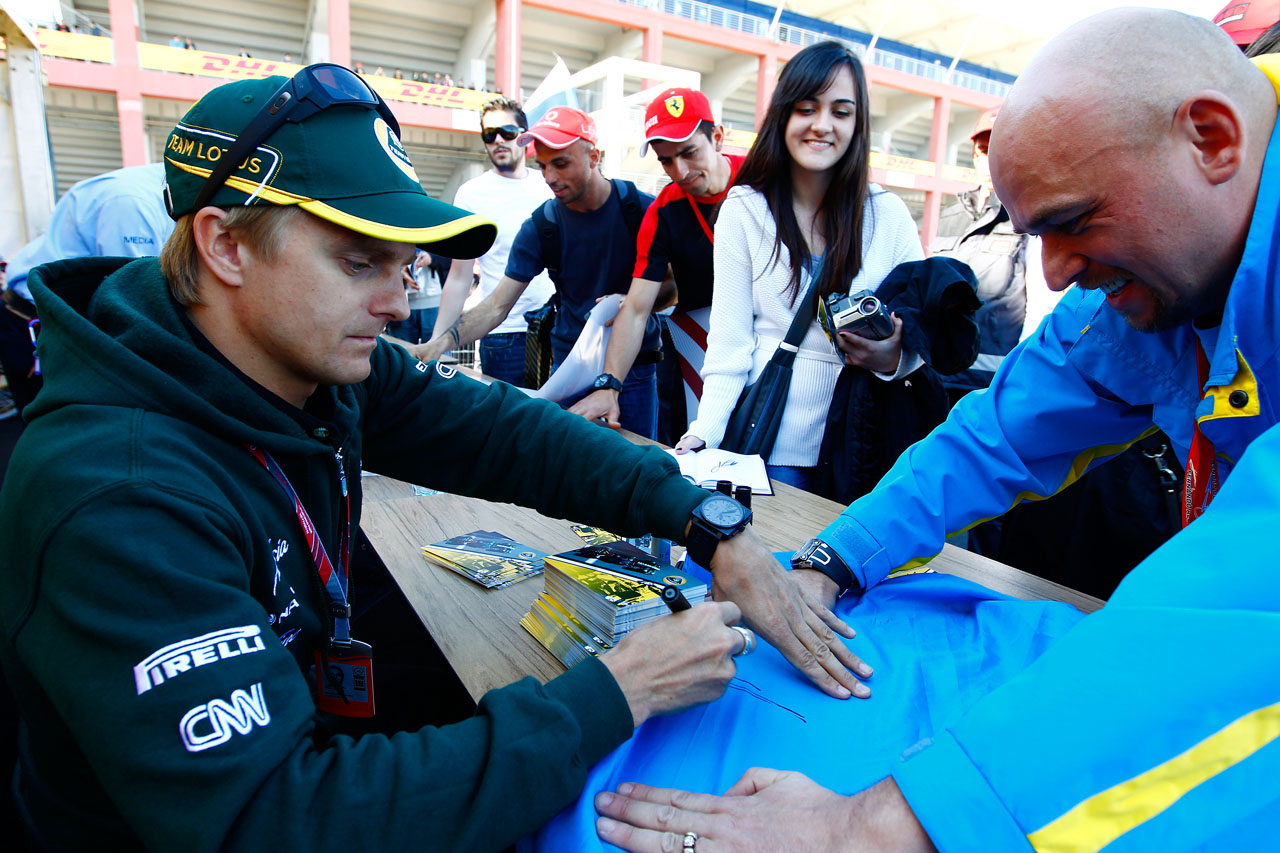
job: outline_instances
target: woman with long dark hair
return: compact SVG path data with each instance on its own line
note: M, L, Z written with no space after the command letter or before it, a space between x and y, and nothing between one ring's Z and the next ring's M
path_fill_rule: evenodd
M784 68L757 139L721 209L715 228L715 281L706 356L702 372L704 387L697 418L676 446L679 453L719 444L742 388L759 375L786 333L819 265L818 294L874 290L895 265L923 258L917 228L902 200L868 181L869 109L865 75L857 57L837 42L822 42L800 51ZM894 334L878 342L840 332L835 348L815 319L800 345L776 443L767 461L772 478L803 488L811 487L831 396L843 363L860 366L890 380L919 367L919 358L902 347L901 321L894 317Z

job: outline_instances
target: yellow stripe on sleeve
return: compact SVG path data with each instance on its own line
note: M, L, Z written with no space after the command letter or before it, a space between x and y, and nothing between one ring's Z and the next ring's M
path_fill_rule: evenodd
M1028 837L1034 849L1042 853L1080 853L1099 850L1122 835L1166 810L1190 790L1247 758L1280 736L1280 702L1244 715L1181 754L1131 779L1090 797Z

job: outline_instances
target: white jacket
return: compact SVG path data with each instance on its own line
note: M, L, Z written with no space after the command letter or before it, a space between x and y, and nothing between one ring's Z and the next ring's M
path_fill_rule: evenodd
M715 226L714 262L715 278L706 356L701 374L704 384L697 417L687 432L704 440L710 448L719 446L734 405L746 384L758 377L787 332L796 311L785 294L791 271L785 246L776 262L772 260L776 226L764 196L753 188L734 187L726 197ZM815 319L800 346L777 440L768 462L775 465L806 467L816 465L830 401L843 362ZM875 289L897 264L924 258L916 226L905 204L895 195L872 183L866 204L863 233L863 268L850 284L850 290ZM896 375L904 375L920 365L919 357L905 352ZM808 286L808 275L802 279L801 294Z

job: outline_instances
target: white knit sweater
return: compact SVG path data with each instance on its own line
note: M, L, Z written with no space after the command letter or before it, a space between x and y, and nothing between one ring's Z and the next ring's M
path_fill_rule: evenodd
M790 275L789 256L784 246L779 261L771 262L776 227L763 194L744 186L730 190L715 224L714 261L715 278L706 356L701 374L704 384L697 417L686 433L702 438L710 448L719 446L734 405L746 384L758 377L787 332L796 311L785 294ZM832 394L842 365L838 355L815 318L798 352L777 440L768 462L775 465L808 467L816 464ZM872 184L866 204L863 234L863 268L851 283L850 290L875 289L897 264L924 258L918 232L905 204L895 195ZM809 286L808 274L802 277L801 294Z

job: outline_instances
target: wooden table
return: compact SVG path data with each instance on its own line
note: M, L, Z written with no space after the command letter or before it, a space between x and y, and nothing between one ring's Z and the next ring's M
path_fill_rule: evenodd
M563 672L563 666L518 623L544 585L539 576L503 589L488 590L422 557L421 546L474 530L496 530L520 542L551 553L572 549L583 544L566 521L547 518L530 509L446 494L415 496L411 485L379 476L362 480L365 493L362 527L376 550L473 698L531 674L545 681ZM773 551L795 550L842 511L842 505L776 482L774 496L754 496L755 530ZM1064 600L1089 613L1105 602L1060 585L948 545L930 565L936 570L967 578L999 592L1026 599Z

